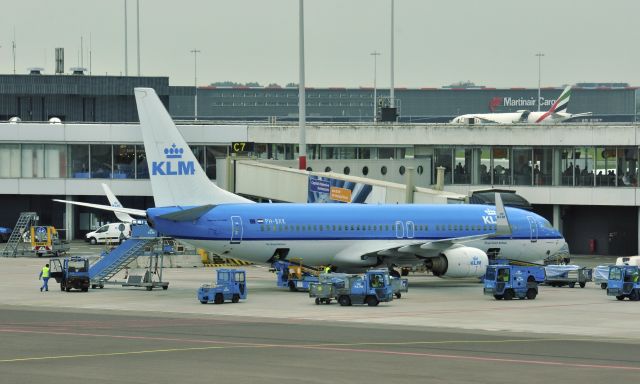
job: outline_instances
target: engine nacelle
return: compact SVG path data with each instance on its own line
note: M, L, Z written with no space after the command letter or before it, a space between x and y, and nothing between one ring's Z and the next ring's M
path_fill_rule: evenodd
M462 246L449 249L443 252L437 257L428 259L425 263L427 268L432 271L435 276L455 278L474 277L480 277L485 274L488 263L488 258L485 252L477 248Z

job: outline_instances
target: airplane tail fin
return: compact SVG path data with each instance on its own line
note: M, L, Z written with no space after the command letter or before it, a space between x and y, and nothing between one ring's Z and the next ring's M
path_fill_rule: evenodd
M551 113L566 112L570 98L571 94L571 87L569 84L564 90L552 106L549 111Z
M564 90L551 107L551 108L536 120L536 124L541 122L551 115L561 112L566 112L570 98L571 94L571 87L569 84Z
M155 203L156 207L167 206L182 206L233 203L251 203L252 201L217 187L207 176L180 133L153 88L135 88L135 95L140 123Z
M111 190L106 184L102 183L102 186L106 196L107 196L110 206L118 208L122 208L122 205L114 194ZM122 212L114 211L115 216L122 222L132 223L134 220L129 214Z

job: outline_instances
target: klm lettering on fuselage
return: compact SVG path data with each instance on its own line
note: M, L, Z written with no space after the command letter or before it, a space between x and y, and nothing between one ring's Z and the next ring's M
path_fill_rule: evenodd
M483 212L486 214L482 216L483 223L486 224L493 224L493 225L497 224L496 215L496 213L494 209L487 209Z
M195 175L195 165L193 161L185 161L181 160L184 150L183 148L177 148L174 143L170 148L165 148L164 153L167 160L163 161L153 161L151 164L151 171L152 175L170 176L185 175Z

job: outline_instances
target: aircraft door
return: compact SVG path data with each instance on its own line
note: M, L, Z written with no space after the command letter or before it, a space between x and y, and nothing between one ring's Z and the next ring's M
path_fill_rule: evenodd
M232 229L230 241L231 244L238 244L242 241L243 233L243 229L242 220L240 216L231 216L231 223Z
M530 226L530 241L533 242L537 242L538 238L538 228L536 220L532 217L531 216L527 216Z
M395 224L396 238L401 239L404 237L404 226L402 222L400 221L396 221Z
M414 238L415 229L415 225L414 222L410 221L407 221L406 224L406 237L412 239L410 238Z

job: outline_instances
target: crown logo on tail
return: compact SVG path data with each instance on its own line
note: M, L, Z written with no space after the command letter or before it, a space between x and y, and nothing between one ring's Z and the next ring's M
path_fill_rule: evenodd
M164 151L166 158L171 159L181 159L184 152L184 150L185 149L176 147L175 143L169 148L165 148Z

